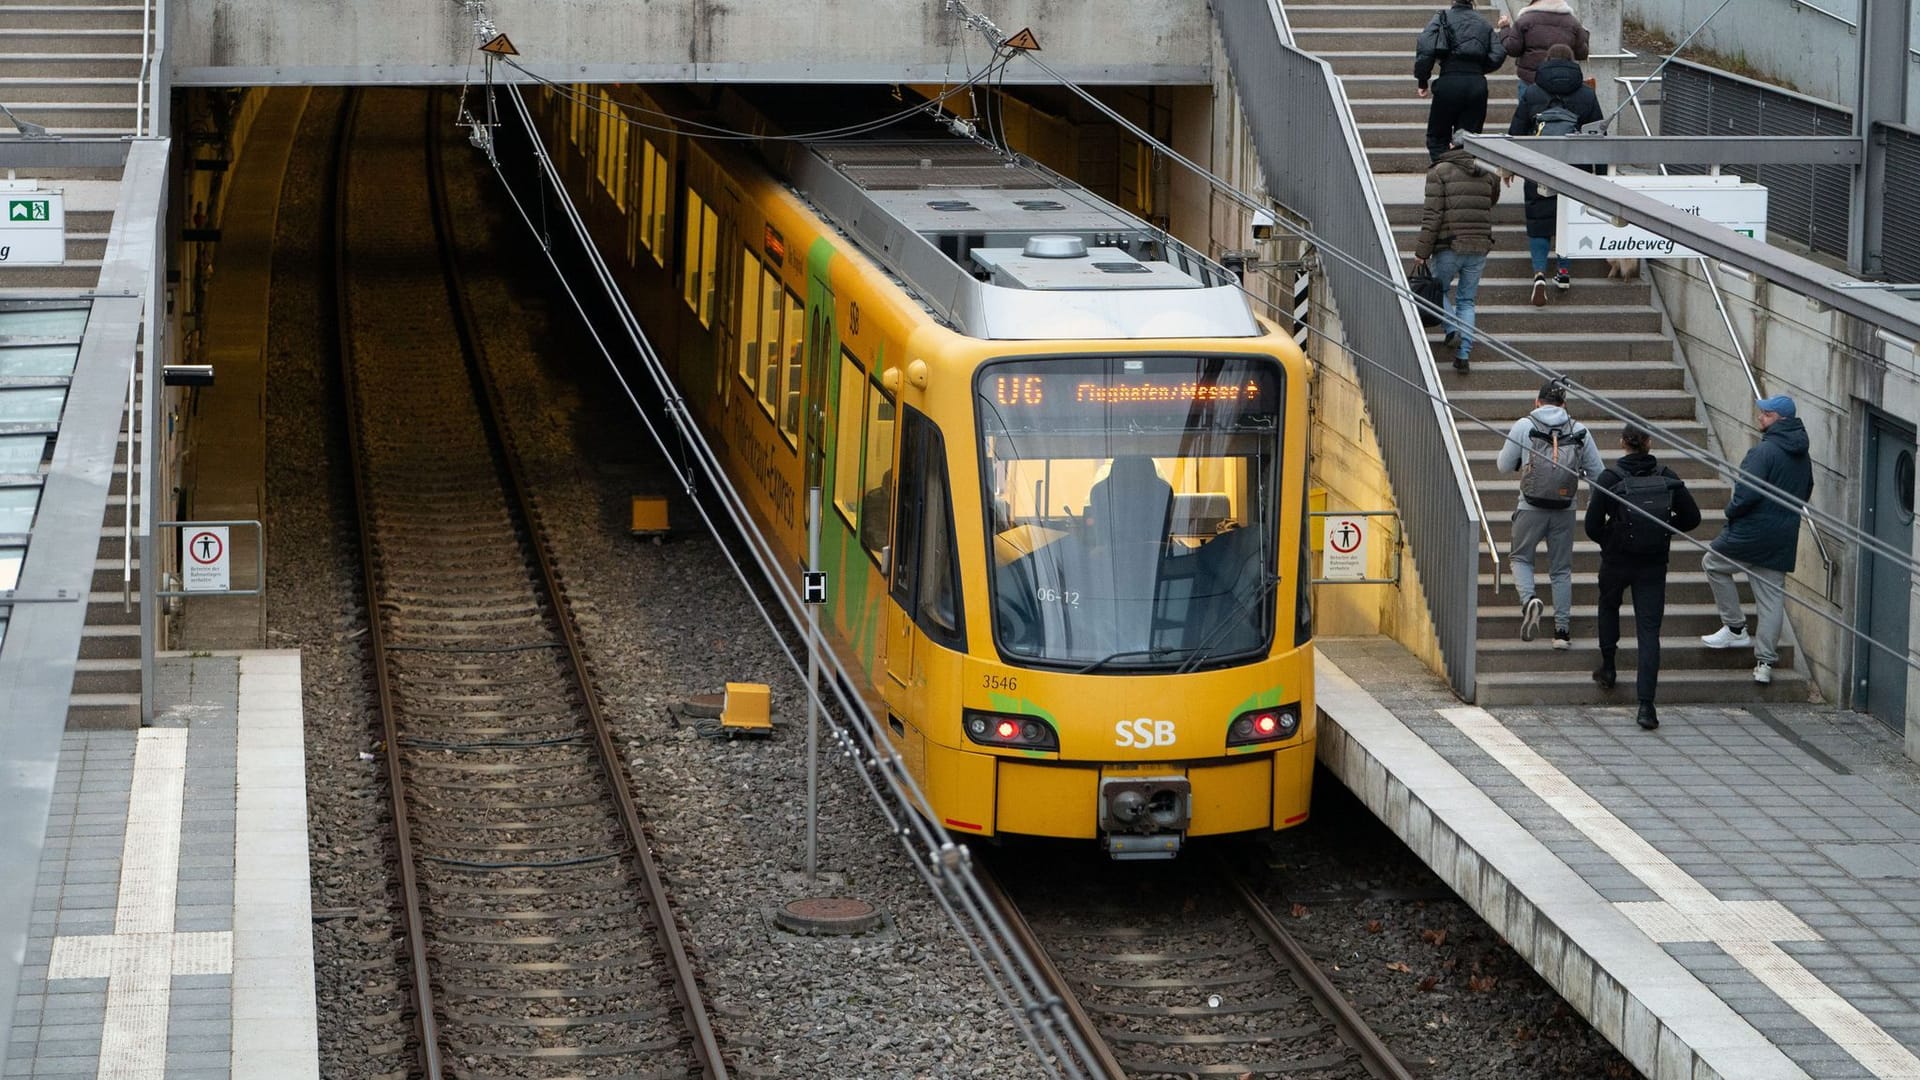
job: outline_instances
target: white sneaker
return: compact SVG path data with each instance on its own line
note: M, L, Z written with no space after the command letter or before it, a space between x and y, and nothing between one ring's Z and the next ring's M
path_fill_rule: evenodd
M1752 643L1749 633L1743 628L1737 632L1724 626L1712 634L1702 636L1700 640L1707 646L1714 649L1723 649L1741 647L1750 647Z
M1771 683L1772 678L1773 664L1761 662L1756 664L1753 670L1753 681L1758 684L1767 685Z
M1521 641L1531 642L1536 635L1539 625L1543 608L1543 603L1538 597L1530 596L1523 603L1522 622L1520 632Z

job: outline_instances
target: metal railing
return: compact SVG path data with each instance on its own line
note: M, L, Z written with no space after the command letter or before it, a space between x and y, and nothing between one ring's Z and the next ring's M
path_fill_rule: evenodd
M1212 7L1269 192L1324 237L1337 237L1353 261L1328 255L1322 264L1352 350L1360 359L1355 371L1378 437L1393 494L1405 524L1451 686L1466 701L1474 698L1479 557L1483 538L1492 557L1498 583L1499 553L1467 467L1466 457L1405 284L1405 276L1344 90L1332 69L1323 61L1293 47L1278 0L1216 0ZM1381 277L1397 283L1403 292L1394 297L1379 286Z
M1730 311L1717 281L1711 259L1701 257L1696 260L1731 342L1734 354L1740 362L1754 400L1759 401L1764 397L1750 360L1731 319ZM1801 514L1814 538L1826 577L1826 596L1831 602L1836 582L1837 564L1828 549L1822 534L1806 508L1802 507ZM1629 98L1644 134L1653 135L1638 96L1638 88L1633 83L1643 84L1660 80L1659 76L1646 77L1616 77L1630 92ZM1659 166L1662 175L1669 175L1669 169L1664 164Z

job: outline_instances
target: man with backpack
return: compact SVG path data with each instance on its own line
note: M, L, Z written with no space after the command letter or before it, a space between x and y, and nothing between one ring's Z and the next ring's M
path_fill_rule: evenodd
M1631 590L1638 650L1636 686L1638 702L1637 724L1648 731L1659 726L1655 705L1670 541L1674 532L1690 532L1702 521L1698 505L1683 481L1649 452L1651 440L1647 432L1630 423L1622 430L1621 445L1628 452L1595 480L1584 522L1587 537L1600 545L1598 635L1602 661L1592 678L1604 689L1612 689L1616 681L1616 651L1620 634L1619 611L1624 594Z
M1509 127L1509 135L1520 136L1574 134L1587 124L1599 122L1605 117L1594 90L1585 84L1584 75L1568 46L1556 43L1548 51L1548 58L1540 66L1534 85L1525 88ZM1530 258L1534 275L1531 297L1533 306L1544 306L1547 296L1547 269L1557 225L1557 196L1543 191L1529 178L1524 184L1525 216ZM1563 292L1571 287L1569 261L1561 253L1554 285Z
M1450 147L1454 130L1482 133L1489 99L1485 75L1501 67L1506 57L1505 47L1491 26L1474 9L1474 0L1454 0L1451 6L1436 13L1417 39L1414 72L1420 97L1432 97L1425 141L1431 157L1436 159ZM1436 64L1440 73L1428 85Z
M1588 430L1567 413L1563 383L1554 379L1540 388L1532 411L1514 424L1497 458L1498 471L1520 473L1520 498L1512 519L1510 560L1516 588L1522 603L1521 640L1530 641L1537 635L1543 605L1535 593L1534 553L1543 539L1547 544L1555 614L1554 649L1571 649L1572 556L1575 501L1579 479L1597 477L1605 466Z

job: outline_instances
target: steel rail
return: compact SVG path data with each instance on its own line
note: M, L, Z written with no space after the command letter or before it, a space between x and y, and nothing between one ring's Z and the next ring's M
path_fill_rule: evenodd
M1128 1074L1096 1024L1030 924L984 860L974 860L974 879L991 906L998 911L1010 935L1032 960L1039 976L1060 1003L1068 1021L1077 1030L1083 1041L1091 1080L1125 1080Z
M404 781L404 773L383 622L377 612L370 610L367 622L377 699L382 721L384 751L402 900L401 915L407 941L419 1058L423 1075L431 1080L442 1078L438 1027ZM334 272L337 349L346 413L345 421L366 599L371 608L379 584L369 516L370 492L358 420L358 398L352 353L350 288L351 261L347 235L351 165L350 144L361 100L358 91L350 91L336 135L336 166L334 176Z
M652 854L650 838L632 793L611 728L601 708L577 628L539 524L539 520L510 431L499 421L504 402L485 362L485 348L474 329L478 324L453 245L453 225L444 190L440 141L434 137L441 93L434 93L427 110L428 186L449 300L470 379L474 385L486 434L508 482L514 510L526 531L540 571L540 587L548 597L580 695L605 777L617 805L622 826L634 853L647 893L647 906L672 970L672 988L695 1037L693 1051L707 1078L725 1080L727 1071L694 965L669 903L665 881Z
M1343 1040L1361 1054L1364 1066L1375 1080L1413 1080L1413 1076L1364 1020L1306 951L1284 928L1240 876L1216 860L1217 870L1243 902L1248 913L1267 935L1270 953L1291 971L1297 984L1313 998L1316 1008L1334 1024Z

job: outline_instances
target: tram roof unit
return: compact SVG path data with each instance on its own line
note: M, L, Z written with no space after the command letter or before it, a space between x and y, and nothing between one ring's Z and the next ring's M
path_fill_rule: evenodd
M1148 223L1026 159L957 139L884 142L813 142L788 155L787 175L811 202L958 332L982 339L1018 340L1249 337L1263 333L1232 273Z

